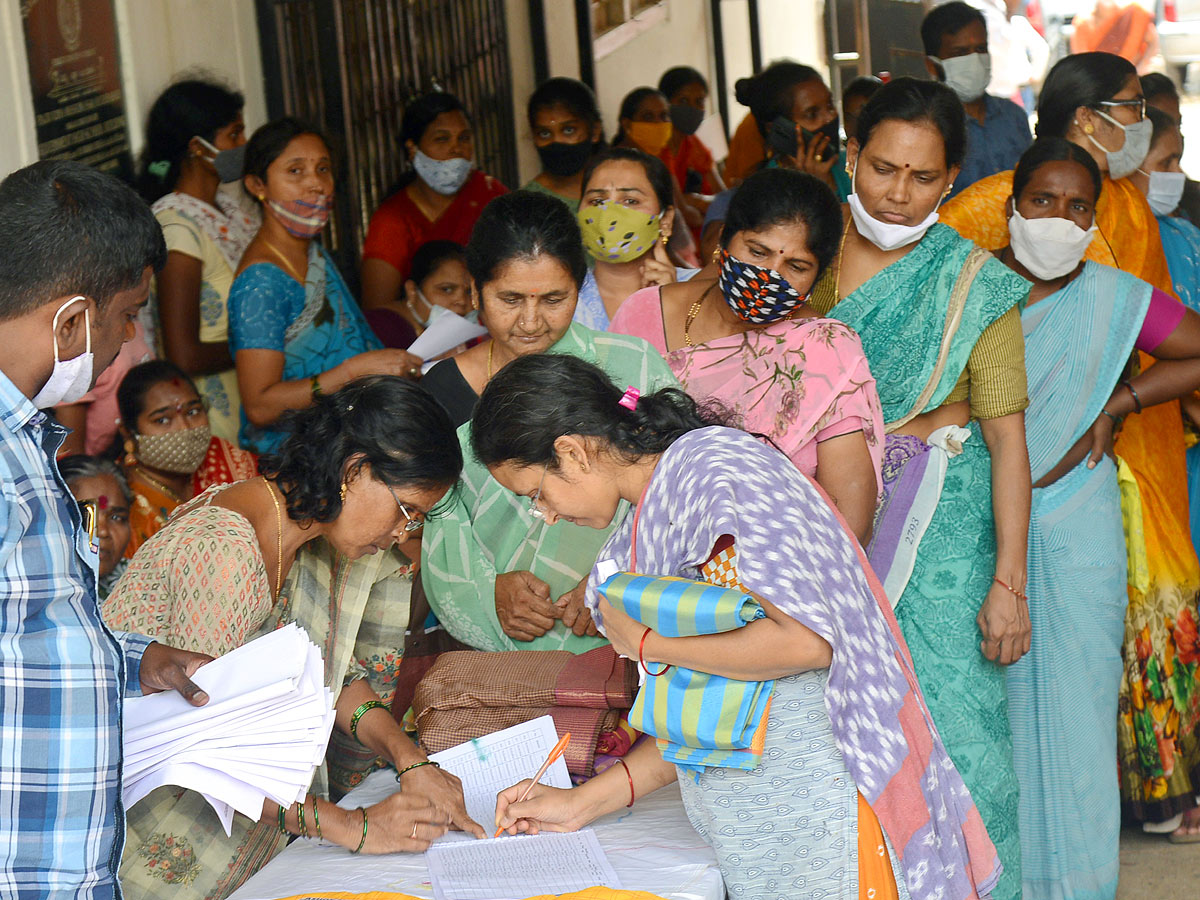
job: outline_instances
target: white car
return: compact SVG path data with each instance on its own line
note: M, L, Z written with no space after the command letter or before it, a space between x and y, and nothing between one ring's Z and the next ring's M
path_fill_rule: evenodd
M1159 34L1161 53L1171 75L1182 85L1186 80L1188 63L1200 62L1200 0L1158 0L1156 26Z

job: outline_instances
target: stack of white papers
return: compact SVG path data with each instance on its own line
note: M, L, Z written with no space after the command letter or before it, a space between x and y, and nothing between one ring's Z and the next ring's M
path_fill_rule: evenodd
M228 835L235 810L258 821L266 798L285 807L304 798L316 767L321 763L334 721L333 694L324 686L324 670L320 650L297 625L291 624L261 637L198 669L192 680L210 695L207 705L195 708L176 692L165 692L127 700L124 707L124 802L127 809L159 786L174 785L199 791L214 808Z

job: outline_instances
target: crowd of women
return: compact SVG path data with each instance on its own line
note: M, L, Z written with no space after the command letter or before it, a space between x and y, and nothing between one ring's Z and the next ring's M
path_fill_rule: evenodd
M1200 457L1185 449L1200 386L1199 230L1183 216L1178 99L1144 88L1130 62L1100 51L1063 58L1045 78L1034 141L1015 168L952 191L968 149L963 101L939 81L863 80L848 87L844 147L832 94L814 68L785 62L738 84L749 114L722 169L696 136L709 90L695 70L678 68L627 95L611 142L589 88L568 78L549 79L529 98L528 122L543 170L518 192L474 168L470 111L443 92L410 103L399 136L411 173L370 219L357 300L318 238L329 219L338 164L321 134L290 117L263 124L246 142L239 94L212 83L183 80L164 91L149 116L144 182L170 251L144 325L95 392L60 414L80 428L62 474L96 518L106 621L187 649L217 656L284 622L299 622L322 649L338 716L327 759L306 801L224 829L199 794L164 786L132 808L121 878L128 897L224 898L297 834L364 852L420 851L447 829L573 830L678 778L689 819L716 853L730 897L1114 898L1122 817L1181 842L1200 840L1200 579L1186 486L1200 484ZM623 656L683 691L683 722L599 724L572 768L577 788L518 785L499 795L496 823L470 820L458 781L426 758L440 729L418 703L450 646L474 651L454 662L499 693L520 693L538 651L607 655L601 682ZM686 629L654 617L621 572L717 585L753 610L723 627L696 613ZM704 693L697 676L764 688L770 704L731 738L709 733L685 713ZM487 334L427 369L407 348L436 318L476 318ZM345 810L333 802L380 765L394 765L402 792L365 810Z

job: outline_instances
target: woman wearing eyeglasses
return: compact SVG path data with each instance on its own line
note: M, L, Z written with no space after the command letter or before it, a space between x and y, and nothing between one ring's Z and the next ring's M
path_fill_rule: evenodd
M362 811L342 811L324 799L325 771L321 769L305 802L284 810L268 802L259 821L236 815L232 835L227 837L214 812L197 793L168 787L153 792L129 810L127 844L120 875L128 899L225 897L284 845L286 833L317 837L366 852L421 851L450 826L484 835L466 813L458 780L425 762L425 755L404 735L357 663L356 645L373 581L402 559L388 560L393 544L403 544L459 477L463 460L451 423L439 405L418 386L398 377L379 376L356 381L283 421L287 434L277 453L262 460L263 476L228 486L214 486L184 506L139 551L103 608L108 624L153 636L166 644L219 656L284 623L297 622L323 651L326 686L336 695L336 728L397 767L405 792ZM313 558L323 562L328 590L320 591ZM370 556L380 560L379 566L360 565L349 571L348 562Z
M608 534L568 522L547 526L531 513L529 504L503 489L469 453L465 453L465 472L445 514L428 523L422 542L421 580L432 610L450 634L475 649L493 651L522 649L585 652L605 643L592 625L583 603L583 585ZM448 410L463 443L469 439L468 425L480 395L493 376L516 358L546 352L572 355L601 366L615 381L646 391L679 384L660 354L642 338L596 331L572 321L587 268L579 225L564 203L545 194L521 191L492 200L477 221L466 250L467 265L479 298L481 318L490 332L486 341L430 369L421 383Z
M1122 799L1126 816L1150 825L1148 830L1173 830L1175 840L1200 840L1200 817L1194 811L1197 788L1192 776L1200 765L1200 716L1195 699L1200 693L1200 667L1178 668L1178 646L1186 657L1194 645L1185 629L1176 635L1178 623L1194 620L1200 584L1200 565L1190 539L1183 427L1177 400L1144 409L1138 399L1114 447L1137 481L1125 487L1140 496L1140 525L1129 531L1131 568L1118 727ZM1173 296L1174 292L1155 217L1142 192L1128 177L1141 166L1151 146L1152 124L1145 116L1142 90L1134 65L1117 55L1095 52L1067 56L1047 76L1038 105L1037 137L1062 137L1086 150L1105 177L1095 211L1095 231L1084 258L1118 268ZM1012 193L1013 172L1004 172L970 186L942 208L941 220L978 245L995 250L1010 245L1006 201ZM1143 369L1153 360L1142 354Z

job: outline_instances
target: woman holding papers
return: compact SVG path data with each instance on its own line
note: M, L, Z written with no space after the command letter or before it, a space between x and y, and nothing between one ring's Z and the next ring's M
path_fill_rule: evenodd
M740 430L726 428L680 391L622 392L601 370L572 357L545 355L516 360L486 387L472 426L472 449L496 480L553 523L561 519L603 530L630 504L602 551L588 583L589 608L618 651L641 661L649 676L631 716L661 737L577 789L565 791L535 785L527 801L517 802L526 782L500 793L496 823L515 832L576 829L679 777L690 820L716 851L731 896L972 898L990 893L999 875L999 861L982 821L930 720L902 635L879 583L870 575L862 549L817 487L780 452ZM712 627L701 594L739 597L736 623ZM646 695L655 691L673 702L647 711Z
M497 484L482 466L466 453L463 477L444 514L427 524L422 543L421 581L433 612L452 636L476 649L494 652L519 649L585 652L602 645L583 606L583 583L606 536L568 523L549 529ZM448 411L456 427L467 423L487 382L513 359L540 352L569 354L600 366L618 380L657 387L677 384L664 359L641 338L595 331L572 320L587 267L579 226L564 204L547 194L518 191L491 201L475 225L466 256L488 334L483 342L429 369L421 383ZM458 439L465 444L469 432L460 426Z
M327 686L337 694L336 727L397 766L405 792L363 811L344 811L317 796L325 791L323 770L304 804L285 810L268 802L258 823L238 816L229 837L199 793L168 787L160 788L129 809L127 842L120 874L127 898L220 898L228 895L283 847L287 835L318 837L363 852L420 851L450 826L483 833L467 816L459 780L430 765L361 677L345 684L358 627L345 629L342 622L363 599L345 592L337 609L304 602L280 590L298 552L312 542L342 562L382 551L413 534L458 478L463 461L446 413L422 389L399 377L378 376L357 381L290 417L287 436L278 453L262 460L263 477L208 490L184 506L141 548L104 608L106 620L173 645L220 655L285 622L297 621L323 650Z

